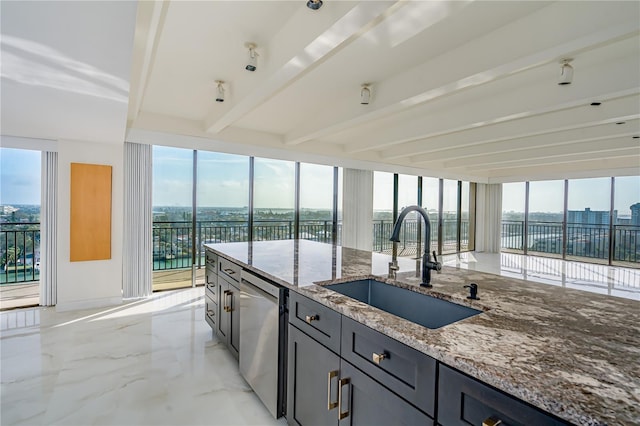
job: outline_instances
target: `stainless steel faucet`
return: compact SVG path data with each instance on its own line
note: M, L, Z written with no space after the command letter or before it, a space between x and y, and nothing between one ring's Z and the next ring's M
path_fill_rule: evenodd
M403 209L396 222L394 228L390 241L399 242L399 236L402 223L407 214L413 211L418 212L423 218L425 222L425 240L422 264L422 283L419 285L426 287L433 287L430 283L431 279L431 270L440 271L442 267L440 262L437 261L435 250L433 253L433 263L430 259L430 231L431 227L429 218L427 213L421 206L413 205Z

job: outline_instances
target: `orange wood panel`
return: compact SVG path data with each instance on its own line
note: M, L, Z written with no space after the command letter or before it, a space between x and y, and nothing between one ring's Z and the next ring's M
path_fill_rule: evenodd
M77 163L71 163L71 192L70 197L71 201L70 224L70 261L82 261L111 259L111 208L112 186L112 166Z

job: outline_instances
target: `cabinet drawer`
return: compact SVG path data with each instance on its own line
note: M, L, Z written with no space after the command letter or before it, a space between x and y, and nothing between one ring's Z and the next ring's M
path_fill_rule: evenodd
M241 273L241 267L231 262L224 258L219 258L219 271L227 277L232 281L239 282Z
M326 347L338 354L340 353L340 314L310 299L292 291L290 295L289 322Z
M213 283L207 282L206 286L205 287L205 295L210 298L215 302L217 302L218 298L217 291L217 279L215 283Z
M446 366L439 364L438 405L438 422L443 426L465 425L482 425L485 420L492 418L496 421L500 420L504 424L512 426L523 425L552 426L569 424L502 392Z
M215 286L217 283L217 269L213 269L210 265L207 265L205 275L206 279L206 283Z
M216 254L212 251L208 249L207 249L205 253L206 253L206 257L205 262L207 266L211 266L216 272L218 268L218 255Z
M212 299L207 295L205 295L205 319L209 324L215 332L216 327L215 326L216 322L217 304L213 301L216 299Z
M348 361L385 386L429 415L434 417L436 381L436 361L432 358L349 318L342 317L342 341L341 354L342 358Z

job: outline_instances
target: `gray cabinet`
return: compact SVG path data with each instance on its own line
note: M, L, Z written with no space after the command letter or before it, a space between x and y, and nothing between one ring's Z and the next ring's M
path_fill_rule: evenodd
M207 248L206 253L206 266L205 277L206 281L205 292L205 319L215 333L217 328L218 306L217 274L218 268L218 256Z
M231 353L237 358L239 354L239 334L240 330L239 323L239 318L240 314L239 307L239 301L240 291L236 284L229 282L224 276L218 275L217 294L218 297L216 331L219 339L226 344Z
M308 426L321 425L338 425L338 377L340 369L340 357L290 324L288 331L288 375L287 398L287 424Z
M434 360L360 324L314 301L292 292L290 296L288 364L288 390L287 418L290 425L361 425L365 426L382 425L433 425L433 419L427 415L427 409L433 410L436 364ZM378 350L386 355L385 364L375 363L371 355Z
M413 426L417 425L430 426L434 425L434 421L430 417L353 366L349 362L342 360L340 369L339 394L341 398L338 408L340 420L339 426L386 426L391 425L402 426Z
M528 425L545 426L551 426L566 425L567 423L521 401L444 365L440 364L439 369L438 396L438 421L442 426L495 425L524 426Z

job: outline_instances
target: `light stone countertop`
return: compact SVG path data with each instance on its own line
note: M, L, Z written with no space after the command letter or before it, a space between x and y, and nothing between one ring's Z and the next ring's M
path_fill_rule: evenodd
M400 269L396 282L386 279L391 256L303 240L283 240L246 243L226 243L205 245L220 255L333 309L467 374L570 422L579 425L640 425L640 304L636 301L467 270L444 267L442 273L432 275L433 289L419 288L419 261L398 257ZM484 313L437 329L428 329L325 288L320 285L373 276L387 282L478 309ZM466 299L469 290L462 287L472 281L478 284L480 301Z

